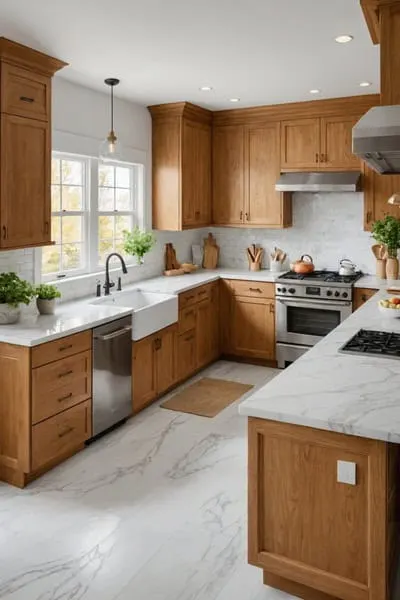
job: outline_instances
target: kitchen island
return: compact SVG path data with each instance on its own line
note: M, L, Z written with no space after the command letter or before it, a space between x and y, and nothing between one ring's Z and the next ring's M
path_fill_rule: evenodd
M342 354L339 349L362 328L400 333L400 320L384 318L378 310L377 301L387 293L381 291L300 359L240 405L240 413L249 417L249 562L263 569L265 583L307 600L395 600L394 585L397 544L399 533L400 363L399 359Z

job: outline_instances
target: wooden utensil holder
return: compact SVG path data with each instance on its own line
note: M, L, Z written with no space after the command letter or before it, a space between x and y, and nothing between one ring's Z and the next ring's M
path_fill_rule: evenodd
M386 271L387 263L386 259L377 259L376 266L376 276L381 279L386 279Z
M396 280L398 279L399 273L399 262L397 258L389 258L387 259L386 268L386 273L387 279Z
M260 271L261 269L261 263L259 262L250 262L249 260L249 267L250 271Z

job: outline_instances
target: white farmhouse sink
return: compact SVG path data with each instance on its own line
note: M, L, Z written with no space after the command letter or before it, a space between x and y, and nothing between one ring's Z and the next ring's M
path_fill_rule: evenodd
M137 290L117 292L94 300L91 304L96 305L112 305L129 308L133 310L132 323L132 340L139 340L168 326L178 321L178 297L165 294Z

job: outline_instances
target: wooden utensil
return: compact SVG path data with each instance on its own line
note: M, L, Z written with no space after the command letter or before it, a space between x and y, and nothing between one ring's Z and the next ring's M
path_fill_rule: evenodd
M165 246L165 250L164 254L165 260L165 271L169 271L181 268L179 267L181 266L176 257L176 252L172 243L166 243Z
M262 248L256 248L256 244L253 244L246 250L249 262L249 269L252 271L259 271L261 268L263 252L264 252Z
M212 233L209 233L207 238L204 239L204 248L203 267L206 269L216 269L218 264L219 254L220 250Z

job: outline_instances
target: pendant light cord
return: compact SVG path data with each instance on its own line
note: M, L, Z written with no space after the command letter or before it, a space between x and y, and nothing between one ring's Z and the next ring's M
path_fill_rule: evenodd
M111 86L111 130L114 131L114 96L113 92L114 88L115 87Z

